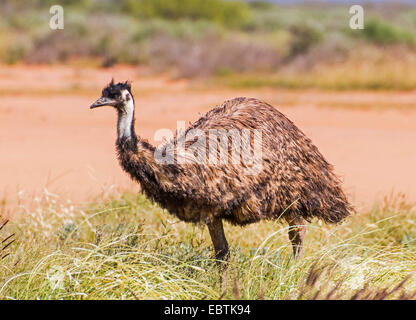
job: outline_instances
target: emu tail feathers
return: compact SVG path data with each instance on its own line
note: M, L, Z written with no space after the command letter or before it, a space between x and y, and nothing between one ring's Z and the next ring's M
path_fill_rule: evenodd
M346 196L341 188L337 186L331 193L329 197L327 197L326 205L324 210L317 214L318 218L322 219L327 223L338 223L350 215L354 210L353 206L349 202Z

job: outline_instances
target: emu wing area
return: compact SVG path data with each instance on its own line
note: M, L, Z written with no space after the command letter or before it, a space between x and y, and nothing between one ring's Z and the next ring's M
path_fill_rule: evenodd
M175 162L163 165L164 170L156 178L164 190L164 196L158 199L161 204L181 219L187 221L209 223L215 217L220 217L234 224L243 225L263 219L275 219L280 217L293 218L300 215L307 220L317 217L329 222L337 222L349 214L350 206L341 188L339 180L332 171L332 167L312 143L291 121L269 104L250 98L235 98L211 110L192 125L185 132L161 147L175 155ZM237 132L250 131L250 138L241 144L241 151L249 149L252 156L255 149L255 138L254 131L261 132L261 157L250 164L240 157L240 161L232 163L233 140L229 136L226 148L228 159L226 164L219 162L213 166L208 159L221 159L221 146L215 150L209 148L209 133L216 130L220 132ZM206 139L188 139L196 129L205 133ZM182 140L186 145L183 153L176 151ZM206 162L195 161L201 154L205 156ZM214 143L220 140L214 137Z

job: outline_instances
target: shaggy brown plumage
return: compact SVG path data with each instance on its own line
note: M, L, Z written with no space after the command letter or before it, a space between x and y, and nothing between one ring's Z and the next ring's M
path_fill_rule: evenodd
M264 219L284 219L290 224L289 237L292 242L295 255L301 254L305 229L305 220L309 221L315 217L329 223L337 223L350 214L352 209L342 189L340 181L334 173L332 167L308 138L285 116L269 104L252 98L237 98L227 101L211 110L188 128L185 133L181 134L157 149L145 141L137 137L134 131L134 103L129 83L114 84L112 81L103 91L103 96L92 107L111 104L118 110L119 136L116 142L119 160L124 170L135 180L139 182L145 195L182 220L188 222L207 224L215 247L216 257L220 259L228 254L228 245L224 235L222 220L226 220L235 225L244 225ZM207 134L212 130L262 130L262 147L261 170L253 174L246 174L245 170L251 166L246 162L232 163L231 156L233 145L231 137L228 137L228 162L224 164L211 165L207 162L203 163L192 162L178 163L179 157L192 158L200 151L220 158L221 147L214 151L208 148L209 143L200 143L199 139L186 141L186 155L173 153L175 161L169 164L158 163L155 159L155 151L163 149L165 153L176 148L179 143L193 129L200 129ZM129 128L125 128L126 119L129 119ZM251 136L249 147L253 145L253 136ZM105 103L109 98L112 103Z

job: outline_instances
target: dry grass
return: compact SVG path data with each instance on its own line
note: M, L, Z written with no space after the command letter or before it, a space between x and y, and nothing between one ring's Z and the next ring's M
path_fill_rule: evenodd
M416 297L416 278L411 275L416 269L416 208L407 204L403 197L389 198L368 212L361 212L336 228L314 223L308 227L305 258L293 261L286 226L273 222L266 222L243 228L227 226L226 231L232 250L231 258L228 268L220 270L211 258L211 244L206 230L201 227L182 223L140 196L126 194L112 200L89 205L84 208L77 208L69 203L59 203L59 199L50 194L37 200L37 207L32 210L21 207L18 219L11 222L1 230L2 238L16 232L16 241L7 247L7 253L0 265L0 298L5 299L249 299L407 299Z
M339 62L314 65L308 62L308 57L303 57L306 61L299 62L299 67L294 64L287 67L282 67L277 73L257 74L250 74L240 75L232 74L216 78L216 81L232 87L243 88L272 87L295 88L315 88L331 90L413 90L416 86L416 54L405 50L402 48L384 49L362 46L354 51L349 57Z
M2 260L9 256L11 254L8 251L9 246L15 241L14 236L15 235L14 233L12 234L7 236L3 239L0 238L1 242L0 243L0 260ZM10 220L4 220L4 222L3 223L0 219L0 231L4 228L9 221Z

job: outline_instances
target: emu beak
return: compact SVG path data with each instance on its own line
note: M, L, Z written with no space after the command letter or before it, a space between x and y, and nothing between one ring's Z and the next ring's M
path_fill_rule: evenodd
M91 109L104 106L114 106L117 104L117 100L116 100L109 98L105 97L101 97L91 105L90 108Z

